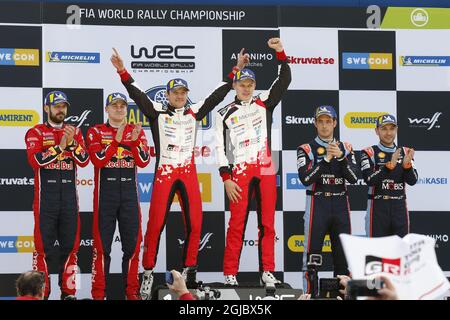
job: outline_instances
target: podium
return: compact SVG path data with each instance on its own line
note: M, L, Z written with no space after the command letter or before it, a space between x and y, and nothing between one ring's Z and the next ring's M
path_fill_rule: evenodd
M256 300L262 300L268 296L268 291L265 287L260 285L244 284L237 286L226 286L222 283L204 283L202 287L204 289L188 289L191 293L198 296L202 300L247 300L251 301ZM302 293L303 295L303 290L299 289L294 289L288 284L283 283L281 284L277 284L274 293L267 299L276 300L297 300ZM166 286L159 286L155 288L152 296L154 300L177 300L177 296L172 293Z

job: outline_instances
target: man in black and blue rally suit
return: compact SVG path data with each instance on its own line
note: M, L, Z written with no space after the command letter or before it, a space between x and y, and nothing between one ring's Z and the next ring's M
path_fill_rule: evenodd
M398 128L395 116L388 114L380 116L377 120L376 133L379 137L380 141L378 145L374 145L363 150L361 156L361 169L364 180L369 187L366 220L366 232L368 237L380 237L394 235L402 237L409 233L409 215L406 202L406 184L411 185L417 184L418 176L417 171L414 166L414 149L403 147L398 147L395 143Z
M311 293L312 285L307 269L307 263L311 254L321 254L325 235L329 233L332 247L334 275L348 275L348 268L339 237L340 233L351 234L350 210L347 191L346 182L352 184L357 182L357 165L355 156L351 145L345 142L337 141L334 137L334 129L337 124L337 114L332 106L321 106L316 109L315 116L315 126L317 130L317 137L309 143L301 145L297 150L297 163L299 178L306 187L306 206L304 219L305 233L305 247L303 256L304 284L304 289L307 293Z

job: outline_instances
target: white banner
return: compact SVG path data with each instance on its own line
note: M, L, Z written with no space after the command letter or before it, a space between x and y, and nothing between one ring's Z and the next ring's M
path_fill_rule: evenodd
M447 292L450 288L450 283L446 278L437 261L435 250L435 241L433 238L417 234L409 234L402 239L397 236L384 237L380 238L370 238L358 237L342 234L340 236L349 267L353 279L373 279L377 276L384 275L392 281L399 299L404 300L430 300L438 298Z

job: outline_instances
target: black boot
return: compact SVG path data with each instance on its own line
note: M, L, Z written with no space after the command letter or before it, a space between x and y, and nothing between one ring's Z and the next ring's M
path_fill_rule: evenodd
M197 266L190 266L183 268L183 270L182 275L186 282L186 285L188 289L195 289L199 286L198 285L196 280Z

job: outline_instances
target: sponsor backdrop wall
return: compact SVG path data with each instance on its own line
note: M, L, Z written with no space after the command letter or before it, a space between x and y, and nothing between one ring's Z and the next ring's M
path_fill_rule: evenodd
M243 46L251 56L251 68L257 73L257 92L268 89L276 74L275 55L266 45L268 37L281 36L292 68L293 81L274 115L272 147L278 162L278 199L276 217L276 275L294 287L301 288L301 256L304 249L303 222L305 191L297 176L296 146L314 139L313 112L319 104L333 105L339 114L336 138L352 143L356 151L375 143L374 120L378 114L388 112L398 116L399 123L398 144L415 148L420 179L417 185L407 189L412 231L437 238L437 255L443 270L450 271L449 227L450 223L450 142L450 42L450 11L446 9L382 8L375 17L380 23L380 28L373 30L367 28L368 15L365 8L250 7L176 6L81 4L79 9L62 4L25 4L1 3L0 8L0 155L0 296L14 296L13 283L18 274L31 268L33 218L32 211L33 173L26 161L24 134L32 126L45 120L42 104L45 93L56 88L66 91L72 103L67 122L81 128L84 134L89 126L106 121L102 102L111 91L125 91L109 59L113 46L121 53L129 71L152 99L164 101L163 87L170 78L179 77L186 79L191 89L189 98L193 103L208 95L236 62L237 54ZM205 281L222 281L222 265L226 228L230 215L221 180L216 167L213 135L215 124L211 113L199 126L195 153L203 202L204 218L199 255L199 278ZM79 170L77 179L82 227L79 260L82 275L79 283L80 297L89 297L90 291L93 166ZM185 241L179 204L175 201L162 237L157 266L157 280L162 283L162 273L173 268L181 269L181 249ZM239 279L243 282L258 282L257 218L254 211L249 218L242 255ZM352 229L355 235L365 235L364 223L367 188L361 179L350 190ZM139 171L138 181L145 233L155 163L154 158L149 166ZM119 299L121 249L120 238L117 232L114 239L111 269L113 276L112 296ZM151 142L148 122L132 101L128 116L129 123L143 122ZM324 240L325 272L330 270L331 262L329 237ZM231 92L225 101L234 98Z

